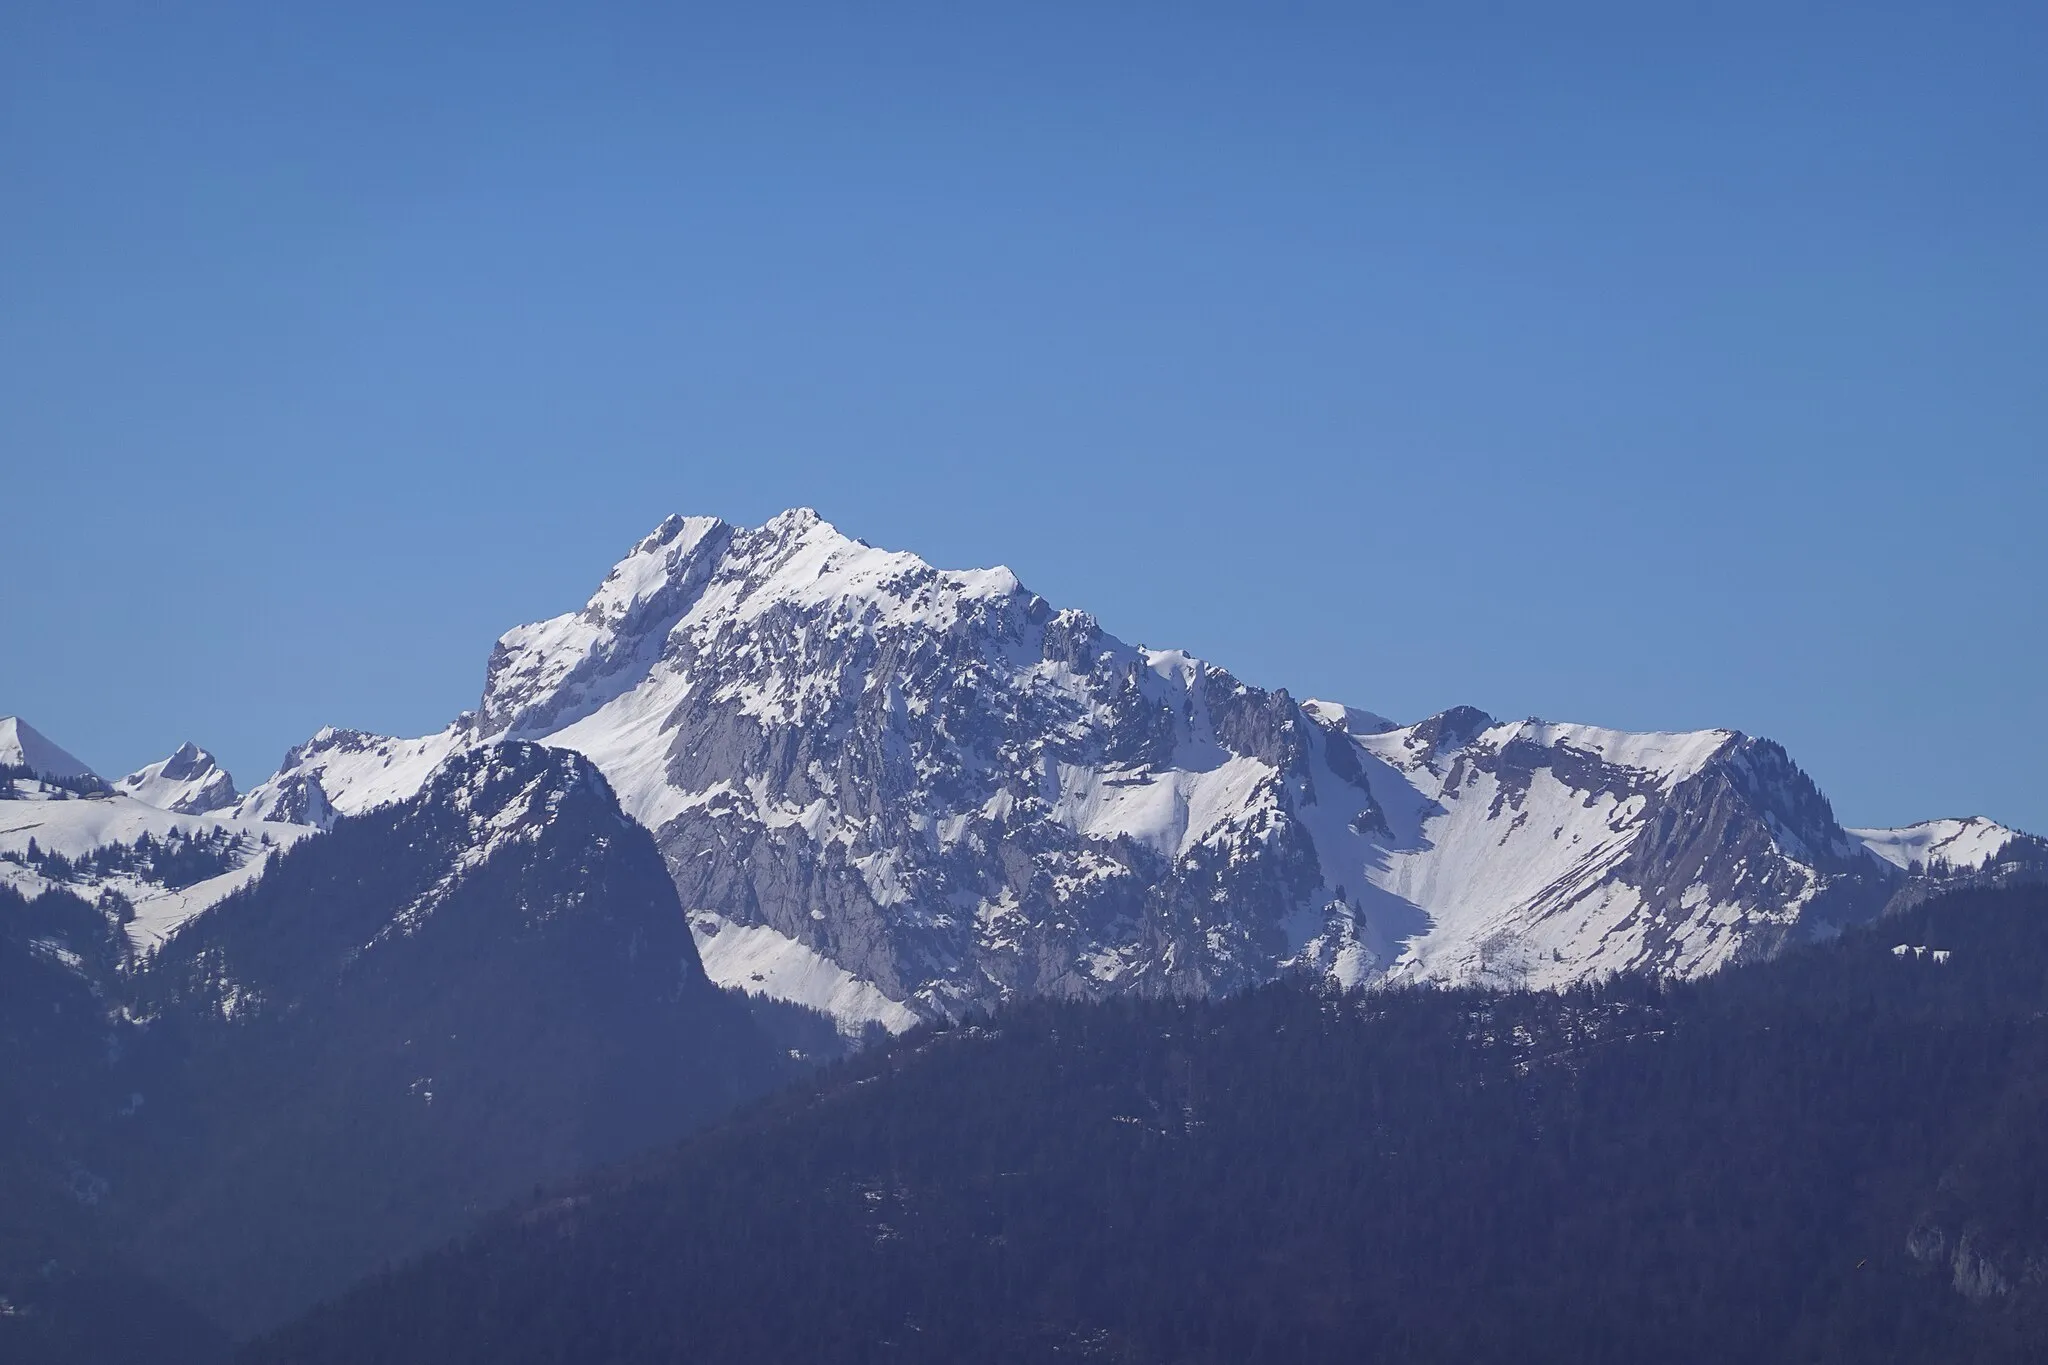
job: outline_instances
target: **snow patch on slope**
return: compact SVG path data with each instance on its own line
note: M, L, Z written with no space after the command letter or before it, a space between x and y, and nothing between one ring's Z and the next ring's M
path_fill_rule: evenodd
M1399 728L1396 722L1372 712L1336 702L1312 698L1301 703L1303 711L1320 723L1359 737L1384 733Z
M1216 835L1221 828L1241 816L1278 770L1258 759L1207 746L1212 750L1194 761L1205 766L1131 770L1068 764L1056 765L1058 794L1051 811L1052 818L1090 839L1129 838L1169 856L1179 856Z
M903 1033L921 1021L914 1012L800 942L763 925L739 925L713 912L699 909L689 912L690 925L705 972L717 985L803 1005L834 1017L843 1033L857 1037L867 1023L879 1024L893 1033Z

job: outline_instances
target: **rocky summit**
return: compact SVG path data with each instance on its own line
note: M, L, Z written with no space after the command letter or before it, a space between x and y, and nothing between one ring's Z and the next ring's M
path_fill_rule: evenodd
M1635 968L1690 977L1871 916L1916 878L1979 874L2041 842L1982 821L1959 864L1915 861L1911 833L1844 830L1814 782L1774 742L1725 730L1650 735L1491 716L1463 706L1404 727L1362 710L1259 688L1184 652L1126 644L1082 611L1055 608L1002 568L951 572L847 536L811 511L795 509L756 528L671 516L620 561L581 610L507 632L491 652L481 703L435 735L408 739L323 729L238 805L240 817L322 825L412 796L451 755L512 739L577 750L596 762L630 816L653 833L714 980L830 1011L849 1031L957 1015L1019 995L1215 994L1306 971L1352 986L1393 980L1555 986Z

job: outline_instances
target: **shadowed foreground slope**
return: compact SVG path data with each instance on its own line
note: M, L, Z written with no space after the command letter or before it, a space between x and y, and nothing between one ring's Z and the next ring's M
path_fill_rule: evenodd
M920 1033L636 1168L512 1213L464 1244L371 1282L246 1352L248 1362L833 1361L1530 1361L2038 1360L2048 1339L2048 1175L2038 1157L2048 1103L2048 896L2035 889L1970 892L1918 907L1837 941L1684 986L1632 981L1560 995L1434 991L1337 999L1281 986L1218 1003L1029 1004L983 1025Z
M0 1209L21 1219L0 1233L0 1359L164 1360L163 1342L199 1342L192 1313L237 1336L273 1326L384 1264L441 1244L508 1201L690 1131L795 1074L790 1042L837 1044L823 1020L775 1019L709 982L651 837L622 815L604 779L579 755L514 743L450 760L413 800L346 821L275 856L261 880L196 917L155 956L121 968L119 922L70 896L0 906L0 1098L21 1100L0 1113ZM175 1307L133 1350L106 1345L103 1327L157 1301Z

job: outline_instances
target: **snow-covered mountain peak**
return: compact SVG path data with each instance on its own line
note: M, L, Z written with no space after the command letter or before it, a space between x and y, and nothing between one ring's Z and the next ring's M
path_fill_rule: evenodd
M802 536L821 526L830 528L830 523L814 508L807 506L799 506L786 509L770 518L760 529L773 532L779 536L797 535Z
M1502 750L1517 743L1588 755L1610 767L1640 773L1655 780L1666 790L1698 774L1710 762L1744 742L1747 737L1733 730L1716 729L1688 732L1623 732L1582 724L1548 722L1533 718L1488 731L1486 739Z
M1453 708L1406 727L1334 701L1297 702L1178 650L1136 647L1028 592L1008 569L940 570L913 553L875 548L800 507L749 529L711 518L669 517L625 555L579 610L507 631L491 653L481 705L436 734L407 740L323 730L243 803L243 812L323 823L411 797L453 756L512 739L581 752L604 774L627 816L654 833L713 979L830 1009L849 1027L949 1014L1025 992L1083 995L1231 990L1292 970L1322 971L1349 985L1395 978L1553 985L1631 968L1691 975L1875 910L1905 875L1841 831L1824 796L1777 745L1728 730L1638 734Z
M871 609L899 617L905 608L927 607L943 597L995 598L1021 591L1014 573L1003 567L962 571L940 571L912 552L883 550L846 535L809 507L782 512L757 528L737 528L715 518L670 516L616 565L576 619L614 634L643 633L658 623L655 605L682 606L681 596L701 594L704 616L745 618L784 604L819 605L846 604L857 616ZM543 621L507 634L509 639L555 624Z
M198 814L222 810L235 805L240 798L230 775L219 766L213 755L188 741L168 757L130 773L114 784L116 791L151 805L177 813Z
M287 822L327 829L337 816L356 814L408 798L417 793L445 758L477 741L474 714L465 716L436 734L407 740L330 726L321 728L311 739L289 750L278 772L244 796L235 810L239 818Z
M785 604L834 608L867 627L917 620L934 625L933 613L957 612L961 601L1003 598L1022 591L1016 576L1005 567L961 571L939 570L912 552L882 550L848 536L807 507L780 514L756 530L736 532L731 550L731 566L720 578L714 605L744 618Z
M54 778L88 778L96 776L89 767L19 717L10 715L0 718L0 767L23 768L38 776Z
M1950 873L1980 871L2000 858L2016 842L2039 846L2044 841L1981 816L1953 819L1936 819L1894 829L1859 828L1847 831L1880 858L1900 869Z
M612 703L678 657L719 652L718 641L761 630L777 642L799 615L806 635L845 637L904 627L939 629L990 604L1027 597L1009 569L940 571L909 552L881 550L845 535L811 509L794 509L756 528L736 528L714 518L669 517L614 567L584 609L514 629L501 637L488 666L485 694L473 727L480 736L537 737L553 733Z

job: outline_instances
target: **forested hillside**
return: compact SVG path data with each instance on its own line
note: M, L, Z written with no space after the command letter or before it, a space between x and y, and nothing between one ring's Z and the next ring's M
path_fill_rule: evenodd
M2031 1157L2048 1116L2048 898L2038 889L1966 892L1917 907L1836 941L1691 984L1630 979L1561 994L1406 991L1343 997L1283 985L1217 1003L1027 1004L987 1021L912 1035L634 1169L544 1196L456 1247L378 1279L246 1352L254 1362L805 1361L1702 1361L2037 1360L2048 1320L2048 1173Z
M0 1360L48 1365L84 1365L133 1360L165 1365L216 1360L228 1350L228 1337L216 1326L123 1262L108 1246L102 1214L108 1194L100 1145L127 1095L107 1061L111 1041L105 1017L106 1002L93 983L111 976L124 942L117 908L103 909L55 889L31 899L0 885Z

